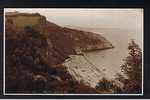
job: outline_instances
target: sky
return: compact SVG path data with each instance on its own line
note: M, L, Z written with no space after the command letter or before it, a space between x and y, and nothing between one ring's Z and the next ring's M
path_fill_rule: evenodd
M31 13L39 13L42 15L46 16L47 20L48 20L62 26L67 25L79 26L83 27L98 28L113 28L130 29L141 29L143 25L143 10L141 9L79 9L73 8L75 9L71 9L65 8L67 9L61 8L62 9L56 8L58 9L50 8L45 9L39 8L34 9L32 8L5 8L6 13L7 12L11 12L15 11Z

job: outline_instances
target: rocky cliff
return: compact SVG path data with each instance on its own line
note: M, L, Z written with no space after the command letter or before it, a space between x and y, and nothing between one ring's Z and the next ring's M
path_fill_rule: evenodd
M47 21L45 17L39 14L17 13L7 13L5 17L6 21L5 27L6 37L6 92L21 92L25 93L34 92L38 92L59 93L80 93L78 92L85 93L92 93L96 92L96 90L84 84L77 81L70 75L66 69L67 68L61 64L71 55L75 55L87 51L98 50L112 48L112 44L108 42L105 38L97 34L92 33L63 27L57 25L48 21Z
M98 50L103 49L111 48L113 47L112 44L103 37L101 35L89 32L82 31L80 30L72 29L64 27L59 26L46 20L46 18L45 17L40 15L41 14L33 14L21 13L9 14L10 13L6 14L6 22L7 28L11 26L12 27L17 27L16 29L24 30L26 26L31 27L38 31L42 34L43 34L51 41L53 45L58 47L62 49L60 50L63 51L66 53L71 53L71 54L75 52L86 51ZM10 31L10 29L6 29L6 32L7 33L8 33L7 31ZM9 24L14 24L12 25L7 25ZM63 42L60 42L61 41Z

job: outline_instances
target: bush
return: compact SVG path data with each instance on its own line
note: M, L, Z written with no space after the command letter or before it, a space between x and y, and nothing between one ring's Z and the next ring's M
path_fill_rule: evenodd
M117 86L115 81L106 79L107 78L101 78L103 79L99 80L98 84L96 85L96 89L101 93L121 93L121 88L118 86Z
M33 27L29 26L25 26L24 29L25 33L32 33L30 35L34 38L36 38L40 36L40 32L34 29Z
M131 93L141 93L142 81L142 54L141 50L138 45L133 41L135 40L132 40L130 44L129 42L128 50L129 48L129 55L130 56L126 57L125 62L122 66L121 64L122 71L123 71L126 76L127 74L128 79L124 79L124 92Z

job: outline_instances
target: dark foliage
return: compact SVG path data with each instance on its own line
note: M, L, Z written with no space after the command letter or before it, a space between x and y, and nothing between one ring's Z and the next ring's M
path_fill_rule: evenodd
M65 58L61 58L58 56L60 53L57 49L49 47L48 42L45 36L41 35L40 32L37 31L32 28L27 26L24 31L26 33L30 33L18 38L6 38L6 88L6 92L21 93L96 93L96 90L84 84L79 82L72 78L72 77L67 71L66 67L58 63L64 61L59 59L67 59ZM34 34L39 34L37 35ZM46 53L49 52L48 54Z
M123 71L125 75L127 75L128 78L126 80L125 77L122 81L124 84L123 91L127 93L141 93L142 91L142 54L141 50L138 45L133 41L135 40L132 40L130 44L129 42L128 50L129 48L129 56L125 59L125 63L121 66L122 70Z
M96 86L96 90L97 88L98 92L103 93L121 93L122 91L120 87L116 85L116 82L112 80L109 80L105 78L101 78L103 79L99 80L98 84Z

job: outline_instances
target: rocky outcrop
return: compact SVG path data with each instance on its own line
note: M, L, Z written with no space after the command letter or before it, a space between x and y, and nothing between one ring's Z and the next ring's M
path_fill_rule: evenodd
M65 62L62 64L67 67L67 69L69 72L76 80L81 81L85 84L86 84L90 86L95 87L97 85L98 81L102 79L105 75L105 73L104 73L100 70L87 59L86 56L82 55L70 55L70 59L69 57L66 61L65 59Z

